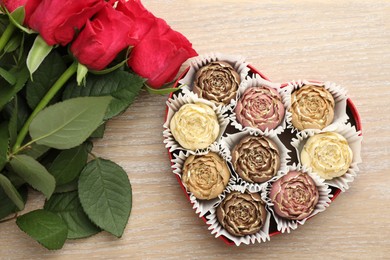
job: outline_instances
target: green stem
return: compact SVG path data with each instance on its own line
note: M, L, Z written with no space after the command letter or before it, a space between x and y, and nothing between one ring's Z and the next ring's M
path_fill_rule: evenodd
M12 149L13 153L14 154L18 153L20 149L19 149L27 134L29 129L29 127L32 121L41 110L47 106L47 105L51 100L68 80L72 75L76 73L77 69L77 62L74 62L60 77L54 84L42 99L36 107L23 126L18 135L15 144Z
M8 42L12 35L16 27L15 26L13 23L9 23L6 29L2 35L0 39L0 52L2 51Z

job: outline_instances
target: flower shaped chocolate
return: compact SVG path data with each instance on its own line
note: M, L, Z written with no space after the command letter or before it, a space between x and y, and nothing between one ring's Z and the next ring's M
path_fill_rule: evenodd
M193 89L194 93L198 94L199 97L207 99L216 103L225 105L230 103L231 99L235 98L240 81L240 77L230 64L222 61L215 61L217 62L212 62L204 66L197 71Z
M307 167L311 167L314 173L327 180L344 175L348 170L352 162L353 154L351 149L348 144L347 140L340 134L333 132L325 132L309 137L301 152L301 163Z
M170 122L170 127L172 134L176 140L183 148L193 150L206 148L216 140L219 134L220 128L217 116L212 108L202 103L198 103L194 104L185 104L175 113Z
M231 234L235 236L242 236L254 234L260 231L265 223L266 219L266 211L263 203L259 194L255 193L243 193L236 191L232 191L234 192L229 193L226 197L217 208L217 218L221 225Z
M258 183L265 182L275 176L280 167L280 154L277 145L271 140L263 136L246 136L233 148L232 155L232 163L235 170L245 181L253 183L253 182Z
M275 89L264 86L259 87L253 87L249 88L244 92L242 97L238 101L235 110L237 121L245 127L251 127L259 129L264 132L267 129L275 129L282 121L284 117L285 112L284 107L279 94Z
M184 185L196 198L204 200L208 200L216 198L217 196L221 194L227 185L230 177L230 173L225 161L219 156L215 153L211 152L207 154L195 156L196 155L190 155L186 160L183 167L182 181Z
M293 126L300 130L309 129L322 129L332 123L334 116L334 108L335 104L334 99L331 93L323 87L312 86L310 85L305 85L298 90L294 91L291 96L291 106L290 111L292 114L292 122Z
M314 210L319 198L319 194L316 186L312 178L306 173L295 171L291 171L273 183L270 193L270 198L274 206L275 213L281 217L293 220L302 220L310 216L310 215Z

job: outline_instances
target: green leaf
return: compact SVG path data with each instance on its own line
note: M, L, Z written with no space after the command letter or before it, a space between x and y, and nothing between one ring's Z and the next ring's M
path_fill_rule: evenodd
M0 67L0 77L4 78L10 85L14 85L16 82L16 77L11 73Z
M73 181L63 185L56 186L54 193L62 193L66 192L77 191L78 187L78 179L73 180Z
M4 191L5 193L10 199L17 207L19 210L23 210L24 208L24 202L21 196L17 190L10 181L7 177L2 174L0 174L0 185Z
M17 8L10 14L11 17L9 18L12 18L16 23L21 24L24 22L25 14L25 10L24 6L21 6Z
M6 11L9 16L10 21L17 27L21 30L29 34L34 33L34 31L25 27L22 25L24 21L25 15L25 10L24 6L21 6L14 10L11 14L7 11Z
M53 192L55 188L55 180L53 176L48 172L44 166L43 166L37 161L31 157L21 154L22 155L17 155L12 158L10 162L12 169L29 184L35 189L42 192L45 196L45 197L49 199Z
M10 136L11 138L13 134L17 134L17 133L26 121L31 113L31 111L26 102L24 98L22 97L23 93L18 93L20 94L15 95L13 99L13 100L6 105L3 110L10 122Z
M93 148L93 143L90 141L86 141L85 144L86 144L86 148L89 154L92 150Z
M80 87L83 82L85 86L86 81L86 77L88 72L88 68L84 65L80 63L78 63L77 70L77 83Z
M144 79L134 74L124 71L117 70L113 72L102 76L90 74L85 87L79 87L76 82L71 82L65 88L63 95L64 100L76 97L85 96L104 96L111 95L113 98L105 116L105 120L111 118L123 112L135 99L143 85Z
M28 80L26 90L26 96L27 102L30 108L34 109L46 94L60 76L64 73L67 68L60 54L56 51L52 51L43 61L37 70L33 73L34 81ZM58 98L53 98L53 102L57 102Z
M125 171L118 165L111 161L98 158L88 163L81 173L79 179L79 195L80 201L84 210L90 219L98 226L104 230L111 233L117 237L121 237L123 233L131 211L132 201L132 194L130 182Z
M92 223L84 212L79 200L77 191L73 191L75 192L70 192L58 194L54 194L50 200L45 203L44 209L55 213L61 217L67 225L68 229L68 239L76 239L88 237L102 231Z
M180 89L182 86L179 88L164 88L156 89L152 88L146 84L145 83L145 87L147 91L151 94L155 94L162 95L169 94L176 91L180 90Z
M9 198L1 188L0 190L0 202L1 200L0 207L0 220L10 215L11 214L16 212L19 211L16 206ZM26 203L28 191L27 186L26 187L25 185L17 189L19 193L22 197L23 201L23 203Z
M7 162L7 154L9 146L9 139L8 126L8 122L4 122L0 123L0 169L1 171Z
M30 73L31 78L32 78L32 74L36 71L41 64L45 58L51 51L53 48L53 46L49 46L40 35L38 35L35 40L32 47L29 52L28 54L26 63Z
M105 130L106 125L104 124L101 125L92 133L90 137L93 138L103 138Z
M24 87L29 75L28 70L26 66L22 66L22 67L19 71L15 72L16 84L11 87L1 87L0 90L0 110L2 110L4 106L5 105Z
M15 187L15 188L19 189L22 185L26 186L26 181L23 179L18 175L12 171L13 170L9 168L4 174L11 182Z
M20 34L16 34L10 39L4 48L3 52L8 53L15 51L20 45L21 47L21 42L23 39L22 35Z
M20 229L26 233L45 247L50 250L61 249L66 241L68 230L66 223L57 214L41 209L39 209L28 213L17 218L16 223Z
M101 123L108 106L112 98L107 96L103 97L84 97L71 99L60 103L57 103L43 110L35 117L30 126L30 134L33 140L40 144L59 149L68 149L79 145L85 141Z
M48 171L55 177L57 185L62 185L70 182L76 178L80 173L83 168L87 162L88 154L86 147L86 145L81 145L74 148L62 151L56 158L51 165Z
M93 74L98 75L104 75L112 72L120 68L124 65L125 65L128 59L126 59L112 67L106 69L100 70L96 71L98 70L93 70L89 71Z
M16 96L13 103L14 103L13 106L8 127L9 139L9 147L12 147L14 144L16 140L18 129L18 96Z
M34 159L38 159L49 151L52 148L42 145L38 145L40 144L33 143L27 148L29 149L24 150L22 153L31 157Z

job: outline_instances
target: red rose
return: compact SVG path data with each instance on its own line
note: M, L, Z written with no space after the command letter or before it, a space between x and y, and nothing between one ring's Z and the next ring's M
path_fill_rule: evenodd
M111 5L107 4L102 10L100 10L92 21L87 21L86 25L77 37L71 47L71 51L81 64L86 65L89 69L100 70L106 67L116 56L119 52L130 45L136 44L139 40L135 40L130 34L130 31L136 26L132 20L121 12L116 10Z
M149 31L155 23L156 17L143 6L139 0L130 0L126 2L125 0L120 0L117 4L116 10L120 11L133 20L135 24L131 31L132 38L133 38L139 41L143 39L143 38Z
M28 25L33 29L39 32L46 42L47 44L51 45L60 44L64 46L69 43L73 39L76 29L80 29L85 25L86 21L99 11L105 4L105 0L42 0L31 17Z
M197 55L196 51L192 48L192 44L181 34L171 29L169 25L162 19L156 18L156 22L140 43L133 48L129 58L128 65L138 74L143 77L148 79L147 83L154 88L158 88L168 82L172 81L180 68L181 64L189 58Z
M139 0L130 0L128 1L120 0L117 6L117 10L119 10L135 21L135 25L131 34L134 39L138 39L140 42L135 44L128 61L128 65L138 74L148 79L148 84L155 88L161 87L163 84L173 80L179 69L182 63L190 57L197 55L190 42L181 34L171 29L169 25L164 20L157 18L142 5Z
M16 9L21 6L24 6L25 8L25 15L24 24L28 25L29 24L29 20L32 14L40 3L42 1L40 0L2 0L4 1L0 1L0 3L1 5L6 7L9 12L13 12Z

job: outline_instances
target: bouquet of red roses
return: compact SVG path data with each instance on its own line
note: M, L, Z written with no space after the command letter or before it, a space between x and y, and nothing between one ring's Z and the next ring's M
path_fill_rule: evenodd
M145 88L153 93L165 93L173 90L162 87L174 79L182 63L196 54L188 40L181 34L171 29L164 20L156 17L142 6L139 0L120 1L88 0L0 0L1 7L0 22L0 223L16 219L16 223L21 229L48 249L60 249L66 240L87 237L104 230L118 237L122 236L131 211L131 186L126 173L120 166L111 161L96 157L92 152L92 138L102 138L106 121L127 109L135 99L141 89ZM44 207L19 216L18 212L24 209L29 187L42 192L46 199Z

